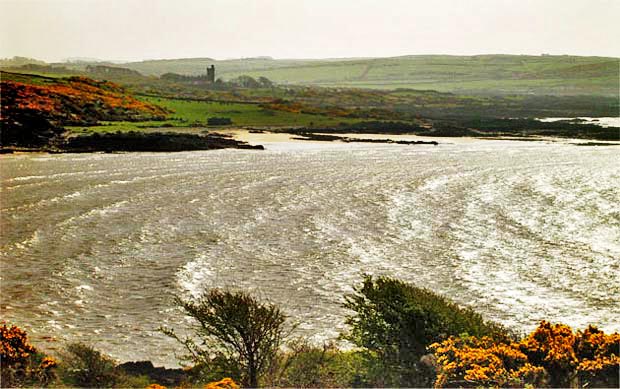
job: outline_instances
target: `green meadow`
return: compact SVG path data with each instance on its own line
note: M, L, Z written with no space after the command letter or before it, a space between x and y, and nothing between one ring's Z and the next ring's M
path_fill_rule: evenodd
M284 126L288 127L323 126L332 126L342 123L351 123L359 120L337 117L272 110L266 109L257 104L245 103L233 103L209 101L198 101L152 97L140 97L144 101L159 105L171 111L171 113L166 121L156 121L134 122L123 121L119 122L103 122L100 126L85 127L81 126L67 127L74 132L107 132L144 130L150 128L166 128L177 131L181 129L192 132L202 131L206 127L218 128L218 126L207 126L207 119L214 117L225 117L231 119L232 124L225 127L236 126L272 127Z

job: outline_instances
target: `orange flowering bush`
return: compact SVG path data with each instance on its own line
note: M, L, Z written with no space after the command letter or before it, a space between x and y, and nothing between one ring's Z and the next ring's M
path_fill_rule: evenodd
M528 355L529 360L534 364L538 366L544 366L550 375L550 384L554 386L570 383L570 380L574 379L575 369L578 363L577 357L573 348L576 338L569 326L562 324L552 324L543 320L538 328L521 341L520 346L521 350Z
M204 389L239 389L240 387L233 379L229 378L223 378L222 380L214 382L207 383L204 387Z
M0 359L1 363L0 380L3 387L12 387L24 385L31 385L46 386L56 379L56 375L54 370L57 364L53 358L44 356L38 353L35 347L29 343L26 332L15 326L8 327L5 323L0 328Z
M48 84L40 85L28 84L12 81L5 81L1 82L2 94L2 120L6 121L14 117L19 117L19 113L28 112L41 114L50 120L57 121L61 124L77 122L91 122L99 120L129 120L162 118L167 114L166 110L158 106L140 101L127 94L123 88L110 82L101 82L82 77L72 77L67 79L60 79Z
M608 335L592 326L588 326L583 332L579 331L576 337L576 341L573 347L578 361L577 370L580 382L590 382L594 386L602 386L609 382L615 387L620 387L620 334L614 333Z
M7 327L4 323L0 329L0 357L3 363L3 366L11 366L25 363L30 356L32 354L36 353L36 349L28 341L26 332L20 329L16 326Z
M131 121L164 119L168 111L158 106L140 101L126 93L124 89L117 85L109 82L101 82L82 77L72 77L67 79L48 79L42 84L32 84L8 80L1 83L1 99L0 121L2 129L0 133L0 142L4 145L11 145L37 147L55 142L63 131L62 125L92 125L102 121Z
M155 383L149 385L144 389L166 389L166 387Z
M569 326L543 321L536 330L519 342L502 343L487 337L477 338L473 337L461 338L452 337L440 343L435 343L429 346L437 359L438 368L435 386L440 387L456 385L513 386L522 386L529 384L540 386L564 387L581 385L618 387L620 360L620 335L616 333L609 335L591 326L585 330L574 333Z
M544 369L530 364L526 355L519 349L519 345L515 343L499 343L488 337L477 338L473 337L461 338L452 337L440 343L435 343L429 346L436 356L439 369L435 383L437 387L450 386L456 384L460 386L471 384L489 386L520 386L526 383L540 384L544 375Z

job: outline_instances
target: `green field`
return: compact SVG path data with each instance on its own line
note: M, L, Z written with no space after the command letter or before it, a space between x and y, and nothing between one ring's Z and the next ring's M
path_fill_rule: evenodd
M226 117L232 119L233 125L244 126L307 126L311 121L316 125L332 125L342 121L353 121L348 119L330 117L322 115L316 115L269 110L263 108L256 104L225 103L219 102L192 101L160 98L143 98L147 101L169 109L173 111L172 118L180 121L195 122L205 122L210 117Z
M39 85L43 85L56 83L56 79L64 76L60 74L52 74L36 72L20 73L12 73L3 71L1 74L1 81L11 81L29 84Z
M202 131L205 127L216 128L219 126L207 126L207 119L211 117L224 117L232 119L232 126L275 127L284 126L288 127L317 126L334 126L341 122L350 123L358 120L345 118L279 111L265 109L256 104L225 103L219 102L195 101L150 97L142 97L141 99L168 109L172 112L167 121L129 122L125 121L119 122L105 122L98 126L87 127L79 126L68 128L74 132L107 132L143 130L149 128L164 128L177 131L181 129L191 132Z

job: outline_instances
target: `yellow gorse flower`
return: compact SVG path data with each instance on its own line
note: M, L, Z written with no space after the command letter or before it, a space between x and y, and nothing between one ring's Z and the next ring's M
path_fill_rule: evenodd
M240 387L233 379L229 378L223 378L222 380L215 382L211 382L207 384L202 388L204 389L239 389Z
M438 368L435 386L439 387L465 380L483 386L521 386L527 384L540 385L550 371L563 372L568 376L575 376L581 372L586 372L593 376L601 372L617 369L620 363L620 334L616 333L608 335L592 326L583 331L573 332L569 326L562 324L552 324L543 320L538 328L521 341L508 343L496 341L487 337L469 337L465 339L451 337L440 343L434 343L428 347L435 354Z

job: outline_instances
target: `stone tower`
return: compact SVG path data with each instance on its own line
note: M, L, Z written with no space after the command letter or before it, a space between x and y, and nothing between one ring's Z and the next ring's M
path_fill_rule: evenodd
M207 67L207 82L212 83L216 82L215 81L215 69L214 65L209 65L211 66Z

